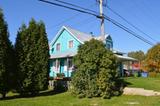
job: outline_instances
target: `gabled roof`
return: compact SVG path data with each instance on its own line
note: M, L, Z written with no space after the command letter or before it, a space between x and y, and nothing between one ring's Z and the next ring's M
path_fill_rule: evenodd
M79 31L71 28L67 26L62 26L61 28L56 35L52 41L51 40L50 46L55 43L55 42L58 38L62 32L62 31L67 30L71 35L72 36L81 43L83 44L85 41L88 41L93 38L91 34L87 34Z
M101 40L101 36L95 37L93 37L93 35L82 32L79 31L70 27L66 26L62 26L62 27L51 42L50 45L54 44L55 42L58 38L59 37L63 30L67 30L71 35L72 36L81 43L83 44L85 41L88 41L92 39L93 38L99 40ZM107 34L106 33L105 38L109 37L111 36Z
M92 39L93 37L93 35L81 32L77 30L71 28L67 26L67 28L65 25L65 29L66 27L68 31L72 34L79 40L82 42L88 41Z

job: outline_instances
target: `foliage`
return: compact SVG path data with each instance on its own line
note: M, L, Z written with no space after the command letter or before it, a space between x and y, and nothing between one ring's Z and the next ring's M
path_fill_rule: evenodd
M153 78L157 77L157 73L155 72L149 72L149 77L153 77Z
M65 76L65 74L63 73L57 73L57 77L62 78L66 77Z
M128 53L128 56L139 60L139 61L143 61L145 59L145 55L143 51L139 50L140 51L133 51Z
M108 98L112 96L115 92L119 90L120 89L114 89L117 87L116 82L119 78L118 76L117 65L116 57L114 56L112 52L105 48L105 45L100 41L92 39L92 40L86 42L82 45L79 46L78 53L74 58L74 63L76 67L76 69L72 77L72 93L77 95L80 97L93 97L100 96L106 98Z
M47 88L48 84L48 80L49 60L49 52L47 36L45 31L45 27L43 23L41 22L37 23L34 19L32 19L29 24L28 29L24 23L18 32L16 40L15 48L17 61L17 84L18 82L17 91L20 92L22 94L35 94L39 91Z
M160 44L158 44L152 47L152 48L148 50L145 61L145 66L147 71L151 72L155 71L156 72L160 72Z
M13 65L13 48L11 43L9 39L8 26L4 19L4 18L1 8L0 11L0 92L3 96L3 98L5 97L6 93L10 90L12 86L10 86L12 81L13 81L12 77L13 78L14 71L13 73L14 70Z

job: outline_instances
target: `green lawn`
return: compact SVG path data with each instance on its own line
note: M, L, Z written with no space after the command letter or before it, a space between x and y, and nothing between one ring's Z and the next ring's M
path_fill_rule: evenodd
M39 95L40 96L35 97L21 98L13 98L18 95L17 94L9 93L8 96L9 97L8 100L0 100L0 106L160 106L160 96L144 97L146 96L134 96L124 95L117 97L112 97L112 98L108 100L108 99L95 98L89 99L87 98L79 99L73 96L68 92L58 94L54 94L51 92L44 92ZM126 81L131 84L127 85L130 87L139 87L147 89L152 89L158 91L160 91L160 78L137 78L131 77L133 78L125 78L125 82Z
M126 85L129 87L133 87L142 88L150 90L160 91L160 77L154 78L149 78L135 77L128 77L130 78L125 78L125 82L126 81L131 84Z
M160 104L160 97L153 97L135 96L127 96L123 95L119 97L114 97L108 100L106 99L97 98L89 99L88 98L80 99L74 97L68 92L64 93L47 96L43 96L28 98L18 98L7 100L1 100L0 102L0 106L129 106L135 104L133 105L140 106L159 106Z

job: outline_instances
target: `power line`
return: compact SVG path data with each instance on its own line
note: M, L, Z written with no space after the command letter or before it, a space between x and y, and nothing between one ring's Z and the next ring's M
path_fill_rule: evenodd
M133 31L121 24L107 16L104 17L104 18L112 23L125 31L137 38L143 41L148 44L153 46L154 44L148 40L141 36L137 34Z
M66 22L68 22L76 17L80 15L81 14L76 14L68 18L63 20L60 22L56 24L51 26L50 28L49 26L49 29L53 27L56 27ZM93 4L89 6L90 7L94 6L93 5ZM54 1L58 1L60 0L56 0ZM68 2L68 4L69 4L69 3Z
M95 11L85 8L81 7L77 5L76 5L66 2L59 0L53 0L58 2L61 3L66 4L74 7L88 11L93 12L94 14ZM42 0L43 1L45 0ZM40 0L40 1L41 1L41 0Z
M156 42L158 42L156 40L151 37L151 36L147 34L137 27L130 22L119 14L108 6L106 6L109 10L115 14L127 23L140 32L145 35L149 38Z
M153 43L141 36L137 34L133 31L121 24L116 21L105 15L104 14L104 18L112 23L122 29L135 37L148 44L152 46L155 45ZM93 14L91 11L93 11L92 9L90 12L75 8L66 6L61 4L56 3L44 0L38 0L42 2L43 2L57 6L66 8L76 11L87 14L95 16L98 18L100 18L100 16L94 13L96 13L94 10ZM88 8L87 10L89 10Z
M78 15L80 14L76 14L72 16L64 20L63 20L60 22L48 28L50 28L55 27L60 25L71 20L77 16Z
M99 16L93 13L82 10L71 7L60 4L52 2L45 0L39 0L39 1L50 4L57 6L62 7L73 10L83 13L84 13L98 17L96 16Z

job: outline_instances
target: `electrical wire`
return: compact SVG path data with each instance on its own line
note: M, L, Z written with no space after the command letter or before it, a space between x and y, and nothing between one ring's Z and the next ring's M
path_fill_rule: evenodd
M66 2L59 0L54 0L54 1L65 4L75 7L81 9L92 12L94 13L95 11L85 8L81 7L77 5L76 5Z
M153 38L149 35L147 34L137 27L130 22L119 14L111 8L108 6L106 6L109 10L119 17L123 20L134 28L138 31L145 35L149 38L156 42L159 42Z
M137 34L136 33L125 26L116 21L105 15L104 16L103 18L109 21L118 27L122 29L135 37L148 44L152 46L154 45L154 44L145 38ZM97 13L94 11L95 12L90 12L93 11L92 9L89 13L89 11L84 11L86 10L90 10L88 9L83 8L83 10L71 7L66 6L61 4L56 3L45 0L38 0L42 2L43 2L57 6L66 8L76 11L87 14L98 17L98 18L102 18L98 15L94 13Z
M96 16L99 16L95 14L90 12L78 9L71 7L60 4L49 1L45 0L39 0L39 1L50 4L57 6L62 7L73 10L83 13L84 13L98 17Z
M123 25L116 21L107 16L104 16L104 18L112 23L125 31L139 39L143 41L148 44L153 46L154 44L148 40L141 36L137 34L133 31Z

